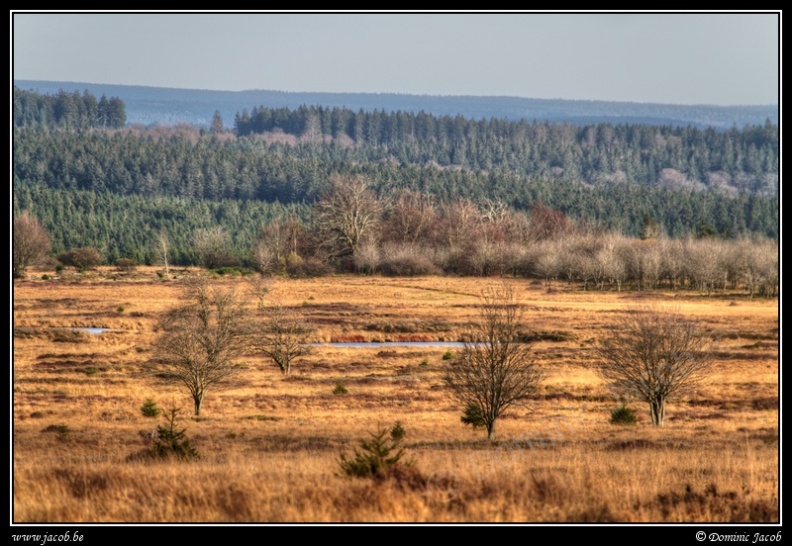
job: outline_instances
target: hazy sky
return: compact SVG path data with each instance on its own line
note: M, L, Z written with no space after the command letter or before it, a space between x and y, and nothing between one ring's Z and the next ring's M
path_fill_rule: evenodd
M45 14L12 12L13 78L225 90L263 89L288 91L383 92L440 95L485 95L692 104L776 104L779 100L779 13L665 14L543 14L539 13L479 14L310 14L98 14L76 13Z

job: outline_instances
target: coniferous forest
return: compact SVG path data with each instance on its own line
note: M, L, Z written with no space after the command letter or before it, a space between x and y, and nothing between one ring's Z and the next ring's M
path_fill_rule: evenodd
M227 127L217 113L210 128L125 125L124 102L116 97L97 99L88 92L45 95L14 88L13 189L15 215L25 210L40 220L51 237L53 255L78 247L95 246L108 264L127 257L139 263L154 263L156 237L167 232L173 263L202 263L201 238L222 232L227 263L261 265L262 243L272 249L273 232L290 227L294 235L289 252L273 251L281 264L314 258L343 270L386 271L396 244L423 244L434 248L433 267L447 272L478 274L511 272L541 276L536 258L532 265L480 267L453 265L454 230L467 229L467 241L517 245L524 250L541 241L549 218L556 233L601 234L591 253L597 252L605 233L633 239L660 237L690 240L705 237L722 241L779 238L779 127L774 123L724 129L605 123L579 126L553 123L441 116L419 113L352 110L308 105L293 109L258 106L238 113ZM360 239L340 252L324 214L341 187L371 198L371 220Z

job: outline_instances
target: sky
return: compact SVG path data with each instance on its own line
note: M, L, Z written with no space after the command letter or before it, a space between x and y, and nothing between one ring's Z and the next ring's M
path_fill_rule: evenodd
M360 92L441 95L468 95L689 104L741 105L778 104L780 93L780 13L684 13L680 14L574 13L316 13L312 14L260 13L12 13L12 78L234 91L256 89L302 92Z

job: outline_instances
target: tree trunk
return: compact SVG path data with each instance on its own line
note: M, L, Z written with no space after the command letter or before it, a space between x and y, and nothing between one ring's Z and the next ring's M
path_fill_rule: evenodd
M662 427L664 423L665 404L665 400L662 398L649 400L652 424L655 426Z
M491 423L487 425L487 432L488 436L487 437L489 442L494 442L495 438L495 421L492 421Z
M194 396L194 408L195 416L199 416L200 414L200 409L202 400L200 396Z

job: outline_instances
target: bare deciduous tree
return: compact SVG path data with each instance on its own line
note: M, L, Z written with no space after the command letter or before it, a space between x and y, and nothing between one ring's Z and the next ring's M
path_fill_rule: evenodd
M466 199L459 200L443 204L440 209L439 235L441 241L453 251L457 251L466 246L472 241L478 238L481 221L481 216L476 206L470 201Z
M725 264L725 246L723 242L712 238L704 239L689 239L685 242L686 256L686 274L698 289L705 292L708 296L717 288L722 287L726 284L728 270Z
M381 205L369 187L368 180L360 176L336 177L331 178L329 187L322 195L315 208L315 221L324 245L332 257L341 258L353 258L362 242L380 221Z
M571 227L569 219L561 211L552 209L540 203L535 203L531 210L530 225L530 237L534 240L544 240L557 238L570 230Z
M170 244L167 232L163 230L157 234L154 245L154 255L155 261L163 265L165 278L170 278L169 263L170 265Z
M41 261L49 255L51 248L51 244L49 236L39 220L26 211L15 218L13 225L13 261L12 266L14 278L24 277L28 267Z
M156 343L159 370L178 380L187 388L193 400L195 416L199 415L205 393L228 379L240 370L235 361L247 348L249 339L245 324L247 314L242 299L232 290L210 285L206 279L200 277L190 280L183 294L185 301L183 305L169 312L161 321L159 327L163 331Z
M235 266L239 265L239 260L234 253L231 238L227 231L221 226L216 226L212 228L204 229L197 231L193 238L194 247L200 263L207 269L214 269L222 267Z
M296 217L286 217L274 220L259 229L258 235L253 247L252 254L253 262L258 270L263 274L275 274L284 272L290 260L295 260L298 256L298 241L303 235L303 228Z
M595 351L600 360L590 366L605 380L611 382L617 391L649 403L652 424L663 427L666 403L669 398L697 384L707 376L712 364L712 339L706 330L695 320L682 316L678 311L652 306L640 306L629 309L615 325L613 334L600 342Z
M391 202L387 212L385 235L390 242L413 243L426 239L437 222L437 216L433 196L406 189L397 192Z
M534 391L544 375L537 365L528 344L519 342L519 330L522 320L522 315L513 290L505 285L498 288L492 288L482 292L482 302L478 308L478 318L469 340L445 372L444 379L456 398L467 408L474 407L487 431L489 441L495 439L495 423L506 409L525 400Z
M265 309L265 299L270 290L270 281L266 278L262 276L253 276L248 282L248 294L256 301L258 311Z
M313 327L305 321L303 317L292 310L277 304L269 310L268 317L262 330L255 335L253 343L254 347L262 352L271 359L279 368L283 374L289 374L294 360L310 353L311 348L308 344L309 338L313 331Z

